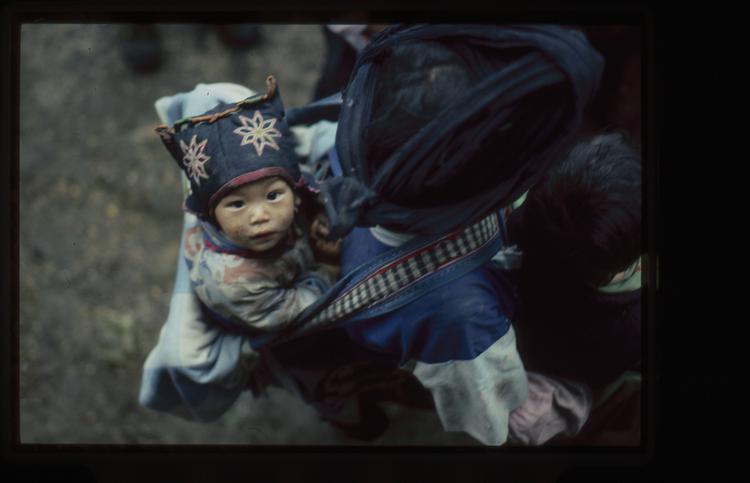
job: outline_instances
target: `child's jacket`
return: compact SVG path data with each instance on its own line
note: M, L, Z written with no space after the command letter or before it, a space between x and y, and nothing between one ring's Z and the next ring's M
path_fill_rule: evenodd
M306 238L300 235L291 238L278 249L261 257L233 244L218 230L204 221L186 232L185 256L188 264L191 283L197 296L204 305L204 311L212 321L225 325L229 329L247 329L263 331L279 330L319 297L330 285L332 281L323 269L318 268Z

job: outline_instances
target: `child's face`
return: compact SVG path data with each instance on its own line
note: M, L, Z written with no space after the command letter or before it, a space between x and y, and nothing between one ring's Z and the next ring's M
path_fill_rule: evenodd
M295 208L301 202L287 183L279 177L270 177L239 186L221 199L215 209L215 217L221 229L231 241L245 248L255 251L265 251L273 248L287 237L294 218Z

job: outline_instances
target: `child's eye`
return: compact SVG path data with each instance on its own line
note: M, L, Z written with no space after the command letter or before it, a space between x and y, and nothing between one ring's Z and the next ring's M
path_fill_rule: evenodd
M240 200L236 200L229 203L228 202L228 206L232 208L240 208L244 206L244 202Z
M279 199L281 197L282 193L283 192L277 191L272 191L267 194L267 199L270 201L275 201Z

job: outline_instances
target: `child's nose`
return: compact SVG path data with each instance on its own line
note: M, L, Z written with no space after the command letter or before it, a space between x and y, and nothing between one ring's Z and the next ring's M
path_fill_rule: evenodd
M262 223L267 222L270 218L268 213L262 205L263 204L259 204L252 207L250 215L250 224L258 224Z

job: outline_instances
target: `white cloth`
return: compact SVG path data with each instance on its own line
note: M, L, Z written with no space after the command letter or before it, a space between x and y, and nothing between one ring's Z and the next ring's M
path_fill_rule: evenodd
M364 33L367 27L367 24L337 24L325 26L331 31L345 39L355 50L359 52L366 46L369 41Z
M221 103L234 103L255 95L255 92L241 85L230 83L221 83L205 84L199 83L192 91L161 97L155 103L155 108L162 123L170 125L183 118L201 115Z
M475 359L464 361L451 361L434 364L416 362L413 373L426 389L431 391L440 420L446 431L464 431L485 445L500 445L505 443L508 437L508 424L510 412L522 405L528 393L525 371L517 350L515 334L512 326L507 333Z
M385 245L392 247L398 247L414 237L414 235L405 233L400 233L388 230L378 225L369 229L374 238Z

